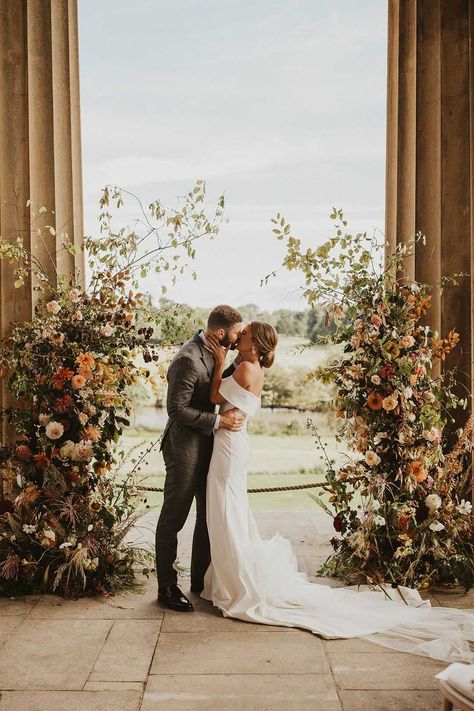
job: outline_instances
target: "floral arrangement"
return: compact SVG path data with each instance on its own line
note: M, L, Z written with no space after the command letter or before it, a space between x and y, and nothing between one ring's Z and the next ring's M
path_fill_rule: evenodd
M332 516L337 535L331 540L335 552L322 567L322 573L375 584L388 583L425 587L434 584L462 584L468 589L474 581L474 550L471 522L472 505L463 489L463 476L456 453L446 458L447 424L454 422L450 409L467 406L467 398L457 395L454 374L446 371L435 377L434 368L458 343L459 335L453 330L443 339L426 322L433 287L405 279L403 264L413 244L402 245L383 262L383 246L365 234L349 235L342 211L335 210L331 216L336 222L336 235L315 250L303 250L280 214L274 220L275 232L280 239L287 239L286 268L302 270L306 281L305 296L309 304L324 303L328 316L338 328L325 339L340 345L341 356L327 366L318 369L315 376L335 387L334 409L341 422L340 436L347 443L351 455L342 466L336 467L333 460L327 459L325 496L317 500ZM323 443L316 432L319 447Z
M134 459L128 471L127 453L119 447L120 436L131 412L131 389L140 379L149 375L146 364L159 360L150 319L160 322L160 312L152 308L151 300L137 290L139 277L144 278L151 271L171 274L174 280L182 256L194 258L193 241L200 236L217 234L222 211L222 198L212 219L199 205L204 199L204 184L200 181L179 210L167 211L157 202L151 204L146 219L146 236L153 236L152 248L146 248L144 235L128 230L113 231L109 204L113 199L118 209L124 203L121 190L105 188L101 202L101 237L84 239L92 275L88 291L81 289L76 275L57 275L56 285L49 279L44 269L19 241L14 245L0 240L0 256L15 266L15 287L20 288L32 278L39 292L33 320L15 324L2 345L0 360L1 376L14 403L3 412L14 435L0 450L0 472L5 490L0 500L0 595L45 591L70 595L109 593L136 586L135 571L140 568L148 576L153 558L148 550L130 544L126 537L142 513L137 481L140 463L148 451ZM74 251L66 239L62 248Z

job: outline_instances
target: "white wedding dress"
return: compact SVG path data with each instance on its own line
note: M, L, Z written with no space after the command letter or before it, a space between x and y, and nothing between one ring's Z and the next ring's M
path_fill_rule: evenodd
M395 590L388 588L386 592L394 598L390 600L383 591L352 588L335 588L310 582L305 574L297 571L297 562L289 541L276 533L270 540L262 540L248 503L247 474L250 451L249 438L245 427L237 433L221 429L216 432L207 485L207 515L212 561L206 573L202 597L209 600L227 616L255 623L302 628L329 639L362 637L394 649L451 661L474 661L474 655L468 640L474 640L474 611L429 606L414 589L401 588L405 603ZM233 377L223 378L219 391L226 400L220 412L236 406L249 417L256 413L260 405L260 398L241 387Z

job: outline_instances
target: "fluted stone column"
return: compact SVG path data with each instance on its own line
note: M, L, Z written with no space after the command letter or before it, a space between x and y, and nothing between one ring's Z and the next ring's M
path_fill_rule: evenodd
M419 230L426 236L426 246L418 245L406 264L409 276L435 285L442 277L461 272L470 272L473 255L472 180L472 94L473 76L472 49L473 0L389 0L388 15L388 71L386 236L389 252L398 244L411 240ZM433 298L433 307L429 316L431 324L443 335L451 329L456 329L461 335L461 345L447 359L447 367L459 366L463 386L471 389L472 336L471 313L473 277L463 277L460 286L447 286L442 293L436 288Z
M472 392L474 277L473 133L474 117L474 67L473 54L474 0L388 0L387 162L386 183L386 236L388 253L392 252L396 245L411 240L419 230L426 236L426 246L417 244L414 254L406 259L408 277L436 285L442 277L462 272L471 274L460 279L460 285L435 289L429 321L443 336L452 328L460 333L461 343L446 360L446 368L459 368L460 393ZM457 425L463 424L465 413L458 412Z
M21 235L25 245L41 262L51 281L55 284L59 275L81 270L80 282L84 283L84 257L81 251L75 258L60 247L65 236L79 248L83 235L83 222L77 7L77 0L0 0L0 234L13 242ZM28 320L32 316L36 295L30 282L22 289L13 289L12 269L0 262L0 332L2 336L8 334L12 322ZM39 238L37 228L45 224L53 226L56 233ZM1 394L2 406L9 404L4 387ZM49 212L38 216L38 209L44 205ZM8 433L3 431L3 440L8 439ZM25 207L29 199L32 207Z

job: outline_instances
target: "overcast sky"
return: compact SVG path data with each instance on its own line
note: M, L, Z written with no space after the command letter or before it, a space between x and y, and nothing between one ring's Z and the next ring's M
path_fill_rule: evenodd
M117 184L139 195L147 204L157 197L170 206L200 178L206 178L209 200L225 191L229 224L224 226L218 240L198 246L197 283L184 278L169 296L193 305L211 306L225 301L235 305L254 302L268 309L304 307L296 276L283 272L266 287L260 287L260 278L280 264L284 251L272 234L270 219L277 210L284 214L307 245L320 243L331 233L328 215L333 204L344 209L353 230L383 229L385 165L386 57L386 2L382 0L285 0L79 0L82 126L86 233L96 232L100 188L107 183Z

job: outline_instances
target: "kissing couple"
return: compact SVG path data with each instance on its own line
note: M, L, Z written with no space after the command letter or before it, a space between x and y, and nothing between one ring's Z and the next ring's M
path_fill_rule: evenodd
M327 639L361 637L393 649L450 661L474 661L469 641L474 639L474 614L469 611L430 606L415 590L404 588L400 597L396 590L343 587L335 588L310 582L305 574L299 571L290 542L277 533L270 539L262 540L250 508L247 493L247 476L250 452L247 422L259 409L266 370L273 365L279 336L271 324L255 321L243 326L241 314L229 305L219 305L209 315L206 329L195 334L175 355L168 369L167 421L161 444L166 470L163 504L156 529L156 566L158 582L158 601L170 609L186 612L194 611L192 603L177 585L176 561L178 536L196 499L196 519L192 544L191 591L212 603L226 616L254 623L306 629ZM229 350L238 351L233 363L225 370L226 357Z

